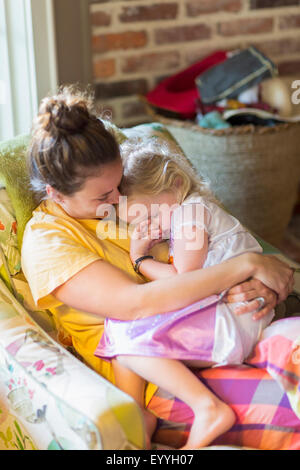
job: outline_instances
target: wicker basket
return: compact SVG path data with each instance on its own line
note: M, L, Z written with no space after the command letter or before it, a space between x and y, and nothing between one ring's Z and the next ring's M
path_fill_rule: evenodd
M279 246L291 217L297 198L298 187L300 179L300 123L279 124L274 127L264 127L251 125L239 126L221 130L205 129L189 121L185 121L164 117L154 112L151 107L146 105L148 112L153 120L163 123L173 135L184 151L197 171L210 180L213 192L229 211L239 219L243 224L273 245Z

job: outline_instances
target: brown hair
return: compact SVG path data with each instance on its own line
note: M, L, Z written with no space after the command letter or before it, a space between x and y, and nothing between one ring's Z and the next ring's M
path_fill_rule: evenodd
M115 162L120 156L119 145L111 132L107 131L102 121L98 118L93 110L93 96L88 92L83 92L72 86L63 86L56 95L47 97L42 100L37 117L33 123L31 140L28 151L28 161L32 189L42 198L46 196L46 185L48 184L58 191L65 195L72 195L81 189L87 177L92 175L95 169L102 165Z

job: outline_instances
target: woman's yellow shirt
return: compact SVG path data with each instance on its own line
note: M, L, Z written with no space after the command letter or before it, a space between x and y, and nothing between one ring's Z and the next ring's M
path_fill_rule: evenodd
M114 381L111 363L94 356L94 352L103 332L104 318L98 315L76 310L59 302L51 293L77 273L94 261L102 259L123 270L130 275L133 280L138 283L146 282L145 278L135 273L129 255L130 241L127 235L127 231L113 221L108 222L97 219L75 219L71 217L54 201L48 200L42 202L34 212L25 229L22 248L22 269L30 287L35 303L39 308L48 309L52 312L58 326L63 328L72 338L73 346L87 364L110 381ZM168 262L168 244L162 243L153 248L156 258ZM153 387L148 392L148 398L152 395Z

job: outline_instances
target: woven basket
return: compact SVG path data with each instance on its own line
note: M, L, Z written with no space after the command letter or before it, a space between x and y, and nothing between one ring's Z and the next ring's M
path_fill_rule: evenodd
M279 247L285 231L290 220L296 202L300 177L300 123L279 124L274 127L266 127L250 125L238 126L219 130L205 129L189 121L182 121L162 116L153 111L151 107L146 104L147 111L153 120L160 122L165 125L175 138L184 151L198 173L208 178L214 193L227 209L241 221L247 227L270 243Z

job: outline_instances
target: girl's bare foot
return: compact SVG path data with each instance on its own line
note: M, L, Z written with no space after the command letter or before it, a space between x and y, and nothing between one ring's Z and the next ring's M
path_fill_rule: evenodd
M208 445L218 437L226 432L234 425L236 418L232 409L227 404L217 399L205 406L203 402L198 409L194 410L195 416L191 429L187 443L180 449L187 450L204 447Z
M143 409L144 420L145 426L145 436L146 434L145 441L146 449L151 449L151 439L156 427L157 423L157 419L154 414L147 410L148 409Z

